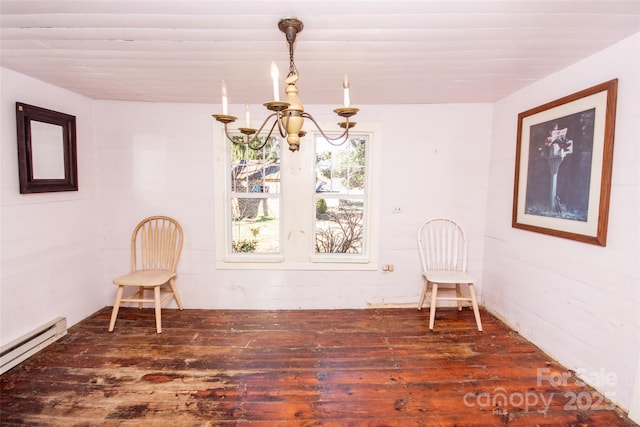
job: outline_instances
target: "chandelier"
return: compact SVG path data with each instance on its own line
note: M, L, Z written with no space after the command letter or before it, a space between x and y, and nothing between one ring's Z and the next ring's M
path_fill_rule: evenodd
M274 61L271 65L271 75L273 82L274 100L262 104L271 112L258 129L250 128L249 111L249 105L246 106L246 127L241 127L237 130L244 135L243 139L234 138L230 135L228 125L236 121L237 117L228 114L226 83L222 81L222 114L212 114L217 121L224 124L225 135L232 143L246 145L253 150L262 149L269 140L276 127L281 137L286 138L290 151L294 152L299 150L300 139L307 133L302 129L305 119L311 120L323 137L335 145L343 144L349 137L349 131L356 123L348 120L360 110L350 106L349 89L349 82L346 74L343 82L344 96L344 106L334 109L335 113L345 121L338 122L338 126L344 130L341 135L333 138L327 136L312 116L304 110L303 104L298 96L298 90L296 86L299 76L294 60L294 44L297 34L303 30L303 23L296 18L284 18L279 21L278 28L285 34L289 49L289 72L285 80L286 87L285 89L286 97L284 101L279 100L279 86L278 81L279 73ZM269 130L268 135L262 139L258 137L266 126Z

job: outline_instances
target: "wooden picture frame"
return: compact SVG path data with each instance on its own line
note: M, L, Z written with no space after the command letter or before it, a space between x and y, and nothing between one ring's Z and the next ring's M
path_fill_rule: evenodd
M76 132L76 120L75 116L27 104L16 102L17 137L20 193L24 194L31 193L70 191L78 191Z
M618 79L614 79L518 114L518 125L512 222L512 227L603 246L606 246L611 180Z

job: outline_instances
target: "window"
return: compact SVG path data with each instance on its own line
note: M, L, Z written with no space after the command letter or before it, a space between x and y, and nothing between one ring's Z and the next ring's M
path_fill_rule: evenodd
M230 183L228 204L230 217L231 253L253 253L280 254L280 188L281 165L280 158L280 138L271 138L262 149L256 151L248 149L246 145L239 145L229 144L230 154Z
M366 135L358 135L341 145L335 146L318 134L315 139L315 174L316 178L315 193L313 199L316 211L314 226L314 252L316 256L333 254L329 259L360 258L364 259L367 254L366 224L367 200L367 170L366 166L368 139Z
M215 140L215 159L216 264L217 268L304 269L377 269L377 235L372 231L377 215L376 198L371 189L375 187L375 151L372 142L372 133L361 132L352 134L348 142L338 146L331 145L322 135L309 132L302 142L300 151L291 153L281 138L273 138L259 151L247 150L245 146L232 144L222 135Z

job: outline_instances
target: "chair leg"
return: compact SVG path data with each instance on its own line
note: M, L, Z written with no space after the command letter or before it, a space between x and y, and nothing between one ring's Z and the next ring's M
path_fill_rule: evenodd
M458 311L462 311L462 298L463 296L460 288L460 284L457 283L456 286L456 291L457 303Z
M424 284L422 293L419 300L418 306L418 310L421 310L423 306L428 290L428 281L426 280L424 280Z
M429 325L429 329L433 331L435 321L435 317L436 307L437 298L438 284L433 282L432 287L431 304L430 308Z
M174 280L173 278L169 280L169 284L174 297L178 306L179 310L183 310L184 308L176 288L175 285Z
M160 286L155 286L154 289L155 309L156 327L158 335L162 332L161 327L161 297Z
M108 331L111 332L113 331L119 310L119 308L122 296L124 290L124 286L118 286L118 288L115 299L111 317Z
M477 300L473 284L469 284L469 290L472 300L472 304L473 310L477 325L479 331L483 331Z
M140 286L137 293L137 298L142 299L144 298L144 294L145 288L142 286ZM143 302L139 302L138 304L138 308L141 309L143 308Z

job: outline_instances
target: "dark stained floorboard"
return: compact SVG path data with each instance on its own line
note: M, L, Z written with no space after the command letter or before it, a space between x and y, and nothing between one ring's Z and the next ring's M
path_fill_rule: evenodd
M152 309L122 308L113 334L106 332L110 314L109 306L69 329L68 335L0 377L0 425L5 426L287 426L576 426L635 426L621 411L572 376L561 386L538 381L539 369L560 375L569 372L487 312L482 313L485 332L477 332L472 311L439 310L434 333L427 330L428 310L396 309L290 311L206 310L163 310L163 334L156 335Z

